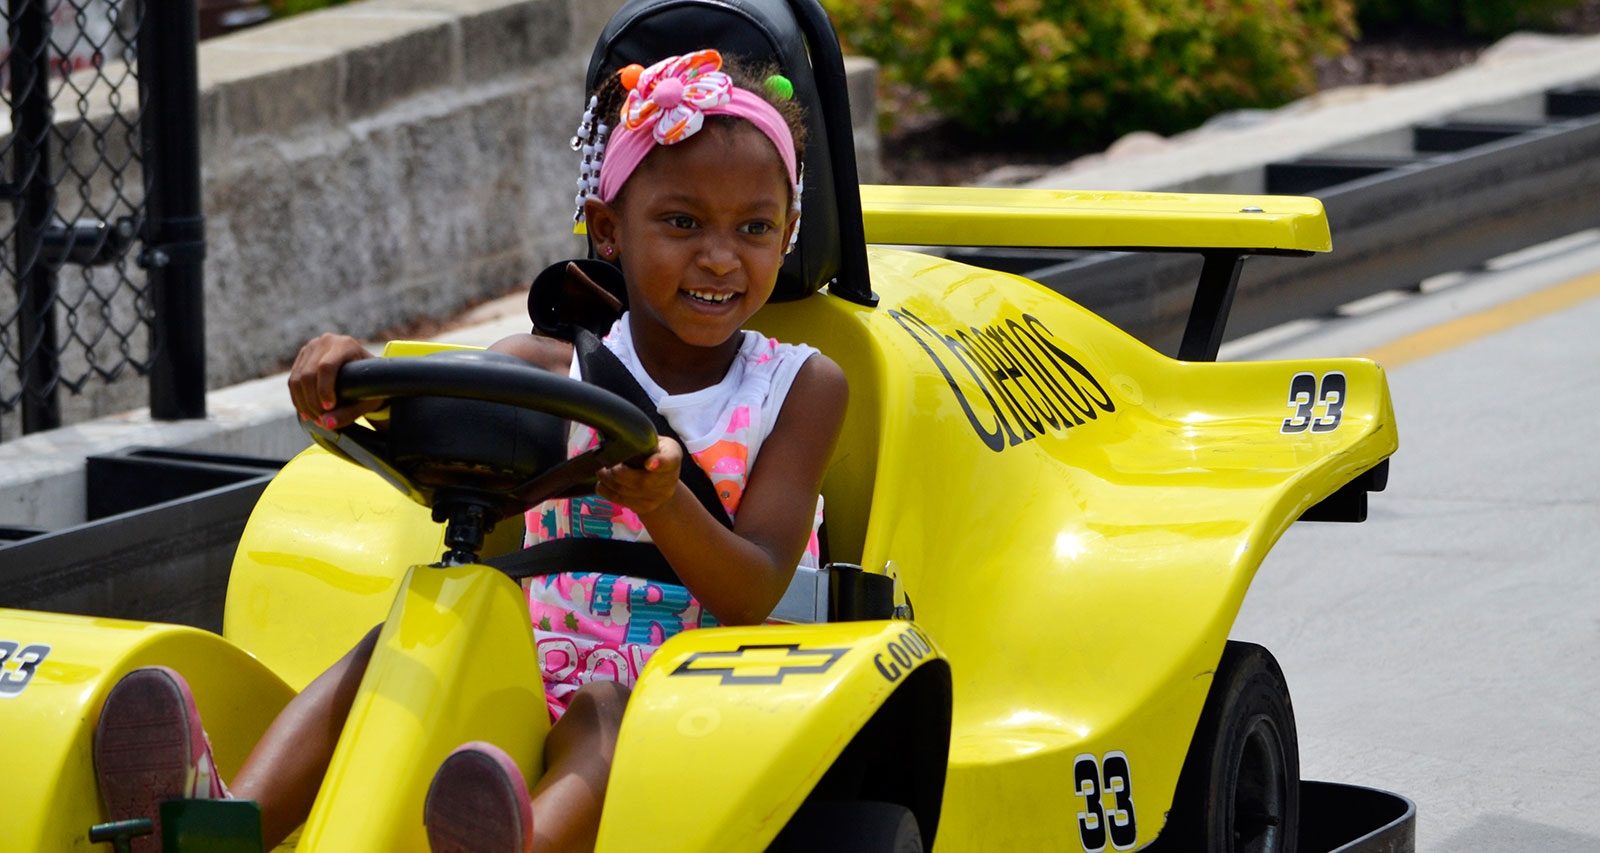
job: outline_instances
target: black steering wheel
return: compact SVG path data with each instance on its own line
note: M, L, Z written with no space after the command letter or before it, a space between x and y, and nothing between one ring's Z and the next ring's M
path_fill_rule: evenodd
M649 417L617 394L534 366L506 353L461 350L435 353L426 356L365 359L342 365L336 380L340 404L375 399L391 399L390 429L384 434L356 423L334 431L308 420L300 422L314 442L329 452L372 471L416 502L433 509L435 520L455 522L465 512L486 526L546 499L592 493L599 469L651 453L657 446L656 433ZM569 459L566 455L566 421L588 424L602 436L599 445Z

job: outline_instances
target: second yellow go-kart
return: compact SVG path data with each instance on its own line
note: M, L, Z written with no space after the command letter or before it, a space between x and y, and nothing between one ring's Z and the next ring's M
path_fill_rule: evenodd
M784 63L833 140L808 157L808 175L833 175L828 200L807 206L800 265L824 257L752 322L763 333L820 347L848 372L852 393L847 422L824 484L830 569L798 576L771 625L686 631L663 645L632 689L600 829L598 850L1178 850L1409 849L1410 815L1398 797L1300 782L1292 710L1281 673L1266 650L1227 639L1255 570L1284 529L1301 517L1359 517L1398 443L1387 383L1379 365L1358 359L1212 364L1239 255L1328 251L1327 223L1314 199L862 187L857 208L835 46L812 3L633 0L602 36L604 63L626 59L627 38L659 11L754 17L766 28L798 27L818 72ZM103 816L93 777L91 735L104 694L130 668L158 662L181 670L192 686L225 777L232 774L278 709L377 623L385 625L310 818L284 846L310 851L425 850L421 801L439 760L464 740L498 743L536 780L547 716L526 604L516 582L478 560L519 547L518 502L571 488L585 473L538 449L488 446L510 434L470 407L490 401L506 419L534 409L597 424L616 459L654 441L646 420L618 397L525 367L423 344L393 343L382 360L347 367L340 386L348 396L467 398L464 404L394 405L389 440L360 430L324 434L266 489L238 546L221 637L186 627L0 610L0 728L8 737L6 849L86 851ZM1069 300L1017 276L868 244L1092 246L1200 251L1226 262L1203 281L1181 362L1161 355ZM401 446L394 433L433 437Z

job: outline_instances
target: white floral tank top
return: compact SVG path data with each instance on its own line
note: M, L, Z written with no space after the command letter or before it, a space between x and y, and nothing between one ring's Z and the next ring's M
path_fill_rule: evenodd
M660 645L679 632L718 624L686 587L628 576L625 566L594 566L586 570L536 577L524 582L552 719L560 717L577 688L592 680L613 680L632 687L649 658ZM784 343L744 330L740 350L722 382L688 394L669 395L646 374L634 352L626 313L602 340L605 346L622 361L679 436L692 458L707 474L730 518L736 518L747 476L764 441L773 428L793 379L814 348ZM564 538L603 538L650 543L649 533L634 512L594 496L546 501L527 512L527 545ZM575 423L569 433L568 452L571 457L599 444L593 429ZM799 565L816 568L819 560L817 530L821 523L823 500L818 497L811 535ZM582 378L575 358L570 375Z

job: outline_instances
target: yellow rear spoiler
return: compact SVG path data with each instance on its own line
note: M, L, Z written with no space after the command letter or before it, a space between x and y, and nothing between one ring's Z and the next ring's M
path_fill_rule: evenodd
M1006 188L864 185L860 186L866 242L904 245L1172 250L1239 249L1251 253L1302 253L1331 251L1331 236L1321 201L1312 197L1138 192L1045 190ZM576 223L573 234L586 234L585 222Z
M1331 251L1331 238L1322 203L1314 197L1057 190L1003 188L864 185L860 187L866 242L908 245L1135 249L1177 251L1231 249L1252 253L1302 253Z
M1331 238L1323 204L1315 198L1286 196L865 185L860 187L865 238L868 243L980 247L1031 247L1199 253L1205 258L1178 356L1186 361L1213 361L1217 357L1244 256L1254 254L1302 255L1331 251Z

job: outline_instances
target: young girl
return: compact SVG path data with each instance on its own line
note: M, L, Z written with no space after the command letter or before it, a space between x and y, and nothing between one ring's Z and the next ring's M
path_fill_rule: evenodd
M579 204L597 254L621 265L629 306L602 343L623 363L684 442L663 438L642 466L619 465L600 472L596 497L548 502L528 512L530 543L570 537L618 538L655 544L683 585L630 578L626 566L575 566L572 573L533 579L525 584L554 724L544 745L545 773L529 794L514 762L491 744L466 743L441 764L428 794L424 819L433 850L584 850L593 846L616 737L629 688L653 650L679 631L713 624L760 624L780 599L798 563L814 561L820 483L844 415L848 387L839 366L809 347L785 345L740 328L769 298L799 218L798 110L786 99L787 81L723 71L716 51L702 51L621 72L590 101L600 124L581 134L599 155L598 174L580 179ZM110 692L97 728L96 761L111 817L156 816L160 800L178 796L235 796L259 801L268 850L306 819L376 640L377 628L291 702L261 739L228 791L217 778L188 688L176 672L150 667L130 673ZM290 374L291 396L303 417L342 427L377 404L337 407L334 379L341 364L368 356L354 339L326 334L303 347ZM580 374L571 343L521 334L493 346L551 370ZM723 526L679 479L683 464L698 464L710 478L733 526ZM573 426L568 449L579 453L598 439L587 427Z

